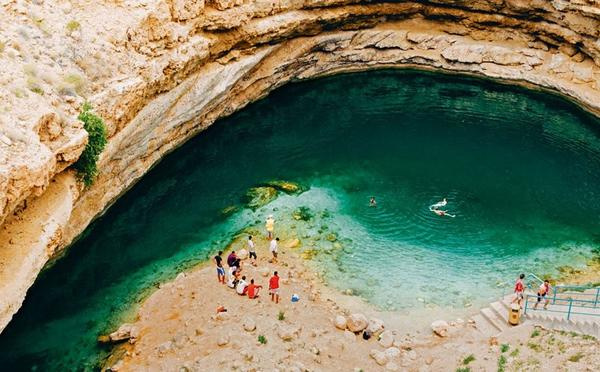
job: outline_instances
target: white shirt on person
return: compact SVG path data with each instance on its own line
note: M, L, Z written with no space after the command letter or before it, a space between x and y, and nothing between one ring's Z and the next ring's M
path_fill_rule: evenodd
M270 252L277 252L277 242L274 238L272 241L271 239L270 246Z
M255 252L255 245L253 241L249 239L248 242L249 252Z
M242 294L243 294L245 289L248 285L248 284L245 280L241 279L238 283L236 288L236 292L241 295Z

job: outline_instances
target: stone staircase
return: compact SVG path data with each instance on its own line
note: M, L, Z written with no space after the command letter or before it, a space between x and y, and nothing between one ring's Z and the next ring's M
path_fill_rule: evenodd
M571 315L571 319L567 320L565 314L548 311L543 310L543 304L541 304L538 310L527 309L527 314L521 314L521 325L527 323L540 325L546 328L590 335L600 339L600 308L592 309L585 309L585 311L599 316L587 315ZM477 329L483 334L488 337L497 336L509 328L516 327L508 324L508 318L510 306L513 296L509 295L499 300L480 310L480 312L471 318L475 323ZM549 305L547 310L560 310L564 311L564 306L562 309L556 305Z

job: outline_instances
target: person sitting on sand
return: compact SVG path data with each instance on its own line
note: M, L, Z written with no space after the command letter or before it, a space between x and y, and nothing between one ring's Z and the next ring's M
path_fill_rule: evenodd
M273 276L270 278L269 283L269 291L271 295L271 300L275 302L276 303L278 303L279 299L279 280L278 273L279 272L275 271Z
M272 254L273 258L271 262L274 263L276 263L277 262L278 250L277 246L279 241L279 239L278 237L270 241L270 247L269 249Z
M230 267L228 270L227 282L227 286L232 289L235 288L236 284L237 284L236 271L235 267Z
M246 293L248 289L248 284L245 279L247 278L244 276L242 276L241 280L237 283L236 290L236 292L240 295L246 295Z
M517 302L519 306L521 306L523 298L524 298L524 292L525 286L523 280L525 278L525 274L520 274L520 275L515 284L514 290L515 296L511 303L513 303Z
M225 271L222 265L222 260L223 260L221 256L223 252L219 251L217 255L214 258L217 268L217 272L218 280L221 284L225 284Z
M254 279L251 279L249 286L248 284L247 294L249 299L253 299L258 297L259 293L259 292L262 287L261 285L255 285L254 283Z
M229 267L230 267L234 266L237 259L237 257L234 250L228 255L227 259L227 263Z
M544 310L547 310L547 307L549 303L549 299L545 298L549 293L551 289L549 282L550 281L546 279L540 286L537 293L537 301L535 305L534 306L534 310L538 308L537 307L542 300L543 299L545 299Z

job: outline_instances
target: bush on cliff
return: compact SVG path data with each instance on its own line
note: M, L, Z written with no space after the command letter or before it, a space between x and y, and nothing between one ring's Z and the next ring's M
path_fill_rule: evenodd
M88 142L80 157L74 165L76 171L79 179L83 181L86 187L88 187L93 184L94 180L98 173L97 164L98 157L103 150L107 142L107 134L105 125L102 119L91 111L91 104L85 103L82 108L82 111L77 118L84 123L84 128L88 133Z

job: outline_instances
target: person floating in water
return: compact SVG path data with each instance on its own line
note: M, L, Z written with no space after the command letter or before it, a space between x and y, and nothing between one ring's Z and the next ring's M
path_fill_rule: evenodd
M369 206L372 207L376 207L377 205L377 204L376 200L374 196L371 196L370 199Z
M444 217L445 216L451 217L453 218L457 216L447 212L449 211L443 210L438 208L440 208L447 205L447 201L445 197L443 200L430 206L429 210L435 213L436 215Z

